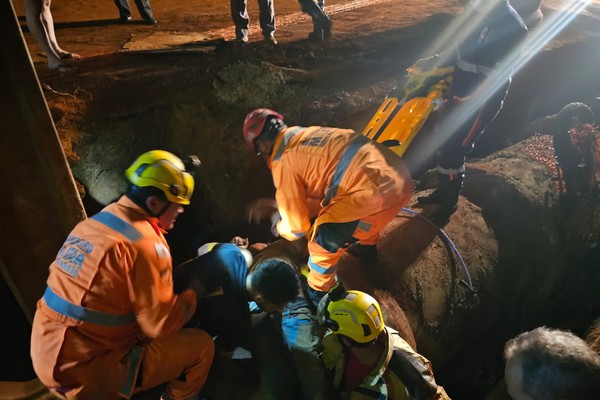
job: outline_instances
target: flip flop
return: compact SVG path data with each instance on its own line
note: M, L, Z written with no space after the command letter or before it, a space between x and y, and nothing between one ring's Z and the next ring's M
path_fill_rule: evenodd
M78 59L82 58L81 56L75 53L74 53L67 52L60 55L60 58L64 60L65 59Z
M50 68L51 70L56 71L60 73L71 73L76 71L76 68L67 64L61 64L56 67L52 68Z

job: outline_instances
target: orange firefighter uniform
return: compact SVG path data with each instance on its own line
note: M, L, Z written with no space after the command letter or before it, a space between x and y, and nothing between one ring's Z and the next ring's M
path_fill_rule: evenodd
M376 244L380 231L401 209L409 200L413 188L410 175L402 160L389 149L351 130L321 127L295 127L283 129L276 138L269 163L276 189L276 199L281 218L277 225L278 234L289 240L295 240L308 234L311 227L311 220L315 218L308 246L310 271L308 281L312 288L321 291L327 291L335 282L336 264L347 247L354 241L367 245ZM325 230L318 232L324 224L338 224L356 222L347 238L339 239L340 235L325 237ZM319 209L315 210L312 204L320 204Z
M172 263L169 249L155 218L150 217L128 197L122 196L118 202L111 204L99 213L77 225L68 237L51 266L46 291L38 303L33 325L31 344L31 355L35 371L42 382L56 393L68 398L89 399L128 398L135 393L168 381L166 394L174 399L185 399L199 391L205 382L214 354L214 345L210 335L198 329L181 329L196 309L196 293L189 289L179 295L174 295L172 281Z

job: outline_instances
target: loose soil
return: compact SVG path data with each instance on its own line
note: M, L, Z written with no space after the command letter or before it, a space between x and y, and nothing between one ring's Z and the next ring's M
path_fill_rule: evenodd
M278 46L264 45L257 25L252 25L249 45L235 46L228 2L212 2L207 0L151 1L158 24L154 26L141 24L133 3L133 23L117 24L117 10L112 1L81 0L77 2L55 0L52 5L59 44L66 50L78 53L84 58L70 62L78 71L64 74L49 70L38 45L27 32L25 37L65 151L85 195L84 201L89 215L113 199L123 190L122 171L139 152L161 147L181 154L198 153L203 163L199 176L200 185L193 202L170 235L175 263L188 259L197 245L210 240L226 240L237 233L257 241L271 240L266 226L252 227L243 222L244 207L250 199L273 194L268 170L250 161L241 139L241 125L246 112L265 105L283 113L291 124L348 127L361 131L404 69L420 57L430 55L430 46L463 8L457 0L416 0L408 3L395 0L328 1L327 8L334 22L333 41L316 45L305 40L312 25L295 1L276 3ZM474 156L483 157L510 143L512 134L534 119L555 112L570 101L585 101L600 114L600 104L594 103L600 94L600 0L596 0L516 75L504 110L479 144ZM188 37L190 42L202 41L185 47L155 50L159 39ZM480 225L479 211L470 203L459 208L458 218ZM493 232L481 231L479 237L483 255L494 254ZM457 244L473 242L472 231L464 231L454 224L449 233ZM547 20L562 7L563 1L549 0L542 2ZM429 252L433 264L447 265L446 252ZM422 231L415 241L431 242L435 234ZM252 21L258 20L257 2L248 2ZM144 51L125 50L140 42L146 46ZM18 15L23 16L21 4L15 4ZM484 258L477 253L465 257Z

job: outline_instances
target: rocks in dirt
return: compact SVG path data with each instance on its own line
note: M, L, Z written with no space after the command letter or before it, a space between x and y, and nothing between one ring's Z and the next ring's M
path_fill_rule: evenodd
M227 66L218 72L212 83L215 90L217 99L228 105L237 106L244 103L249 110L280 102L295 97L306 97L306 87L299 84L308 80L311 74L303 70L276 66L267 62L263 62L259 65L242 62Z

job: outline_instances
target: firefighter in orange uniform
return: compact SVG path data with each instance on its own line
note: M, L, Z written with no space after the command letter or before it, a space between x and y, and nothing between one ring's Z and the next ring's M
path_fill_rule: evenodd
M322 127L287 127L279 113L268 109L257 109L248 114L244 123L244 139L251 150L264 156L272 172L276 193L276 202L257 202L249 208L249 219L256 221L270 214L274 232L289 240L295 240L308 235L309 264L310 270L308 281L311 299L315 305L335 281L338 261L347 248L353 244L354 254L370 254L365 259L373 259L376 254L376 244L380 230L394 217L409 200L413 187L409 173L403 161L389 149L351 130Z
M191 288L178 295L173 293L171 256L163 233L173 227L175 220L189 202L194 188L194 179L180 159L169 152L156 150L141 155L125 172L130 184L126 194L94 216L79 223L69 235L51 266L46 290L38 305L33 324L31 344L31 355L35 371L41 381L56 394L63 398L94 399L130 398L132 394L168 382L162 399L187 399L199 392L205 382L214 354L214 343L207 333L198 329L182 329L196 309L197 292Z

